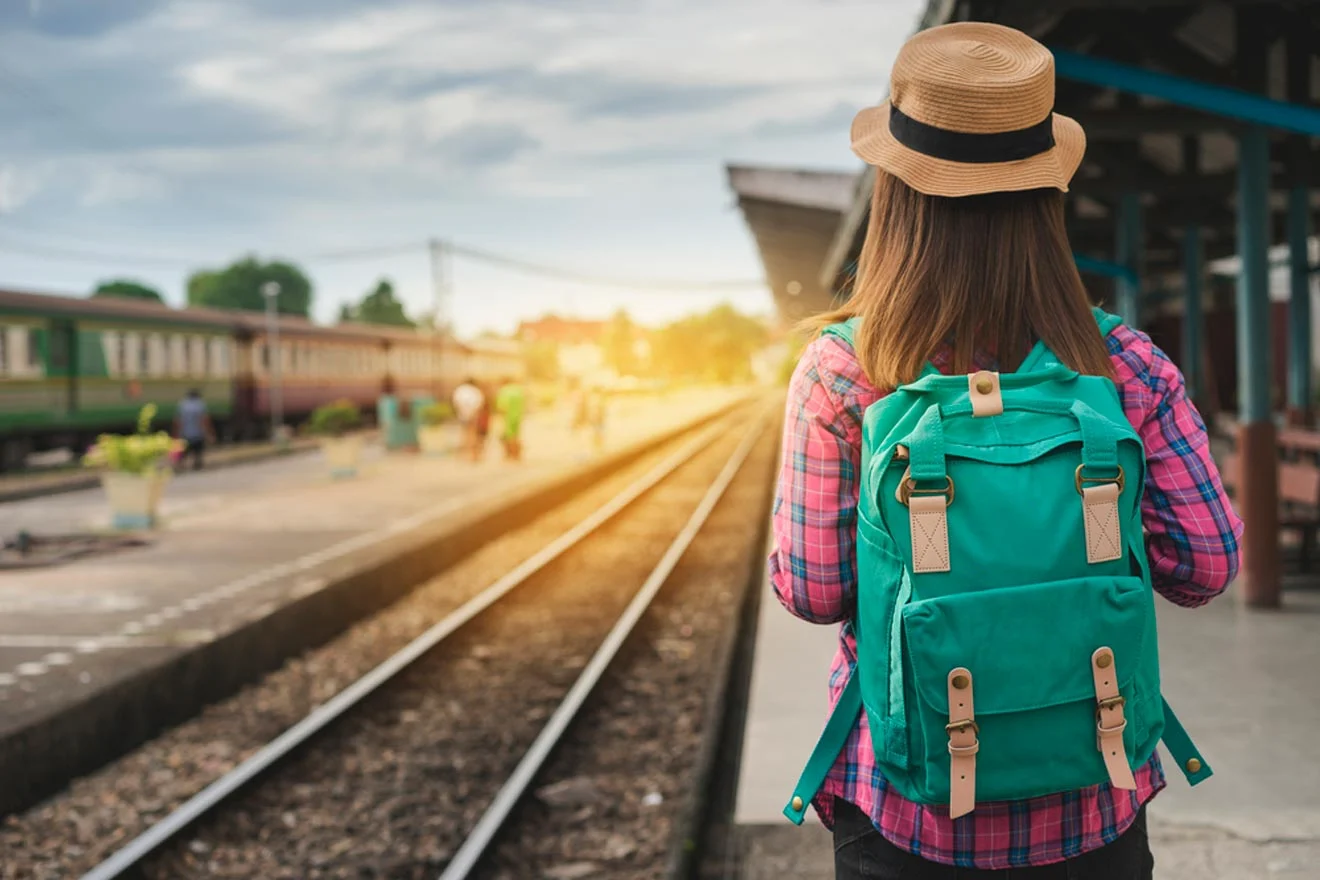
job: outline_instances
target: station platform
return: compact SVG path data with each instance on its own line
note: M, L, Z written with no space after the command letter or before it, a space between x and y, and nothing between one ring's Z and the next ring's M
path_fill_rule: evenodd
M1192 790L1162 749L1169 785L1150 805L1150 830L1158 878L1198 878L1202 880L1245 880L1320 877L1320 766L1314 747L1315 731L1320 730L1320 687L1315 680L1320 664L1320 591L1298 589L1285 594L1285 611L1264 613L1245 609L1231 590L1201 609L1187 610L1158 599L1163 679L1166 694L1216 774ZM826 717L828 671L837 637L837 626L815 626L792 617L779 603L767 583L762 600L735 815L739 878L795 877L799 880L832 880L832 839L811 810L803 827L794 827L780 813Z
M285 607L327 589L366 563L416 551L414 536L425 533L432 565L449 534L480 515L487 530L497 528L502 506L523 503L533 489L552 499L568 489L566 480L721 411L747 396L747 389L707 388L611 400L605 447L594 453L589 436L572 432L568 412L532 413L525 422L523 461L507 462L494 435L482 462L367 449L357 478L334 480L319 453L307 452L219 471L181 474L165 491L160 527L148 535L148 546L57 566L8 572L0 582L0 746L19 736L25 749L55 747L34 743L32 731L75 704L111 699L127 680L223 639L255 620L277 616ZM108 527L109 512L99 488L0 505L0 533L13 534L23 528L35 534L84 532ZM403 591L402 576L416 576L423 566L415 562L407 572L379 575L389 583L357 585L377 591ZM151 720L131 718L113 726L148 730ZM192 669L193 678L224 677L227 670Z

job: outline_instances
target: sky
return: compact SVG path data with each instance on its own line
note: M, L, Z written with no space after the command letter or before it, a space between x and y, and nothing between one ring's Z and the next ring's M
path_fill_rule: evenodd
M315 283L314 318L329 321L382 277L390 277L411 313L431 308L433 296L426 241L432 238L609 278L757 282L764 270L724 176L727 162L831 170L861 170L847 143L854 112L883 98L892 57L916 25L921 0L182 0L0 0L0 287L83 295L102 279L125 276L157 286L171 303L181 304L187 275L247 255L295 260ZM512 330L519 320L550 312L600 318L624 307L641 322L657 324L726 300L749 312L770 313L770 294L755 282L735 293L665 292L574 284L506 271L460 257L452 260L450 316L460 334ZM392 250L368 259L348 259L345 251Z

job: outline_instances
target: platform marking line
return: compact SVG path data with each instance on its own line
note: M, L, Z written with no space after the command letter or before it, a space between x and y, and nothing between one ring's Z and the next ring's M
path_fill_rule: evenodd
M155 629L168 620L175 620L216 602L232 598L252 588L286 576L302 572L419 527L464 506L468 500L459 496L401 518L380 529L356 535L293 560L279 563L220 585L121 625L115 634L102 636L9 636L0 634L0 647L71 648L79 654L91 655L105 648L166 647L214 640L216 634L209 630L195 630L176 638L142 638L147 630ZM20 663L8 673L0 673L0 697L7 696L5 689L17 683L20 678L31 678L45 674L51 665L68 665L75 659L66 652L48 654L43 660ZM268 612L276 606L270 601L245 615L249 620L256 611ZM320 579L317 588L325 584Z

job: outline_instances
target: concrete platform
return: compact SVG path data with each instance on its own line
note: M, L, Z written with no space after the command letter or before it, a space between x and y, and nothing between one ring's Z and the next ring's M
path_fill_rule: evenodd
M63 566L7 573L0 583L0 779L0 815L45 792L59 771L89 769L212 699L396 597L465 553L665 438L724 410L747 393L736 389L711 389L613 401L607 447L598 455L588 452L588 438L572 436L565 413L541 413L528 418L523 462L502 462L493 438L487 459L478 463L369 450L358 478L333 481L319 455L309 454L187 476L170 485L152 546ZM0 533L78 531L105 527L109 516L99 489L0 505Z
M1165 756L1170 785L1151 804L1151 834L1159 878L1197 878L1201 880L1247 880L1320 878L1320 753L1314 744L1320 721L1320 592L1296 590L1285 594L1286 611L1265 613L1243 609L1231 591L1205 608L1190 611L1159 601L1161 648L1166 694L1216 772L1214 777L1192 790ZM838 627L813 626L793 619L769 593L763 603L735 819L738 878L833 878L831 837L810 812L811 823L796 829L779 813L823 724L827 674Z

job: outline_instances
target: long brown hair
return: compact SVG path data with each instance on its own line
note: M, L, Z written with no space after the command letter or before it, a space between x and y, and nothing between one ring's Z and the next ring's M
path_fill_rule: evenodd
M946 343L952 346L952 369L959 373L971 372L978 347L995 351L1002 370L1015 370L1038 339L1044 341L1061 361L1081 373L1113 377L1114 372L1073 259L1065 230L1062 192L1051 188L953 198L924 195L878 168L869 224L859 263L857 282L851 299L838 310L807 320L807 328L818 331L829 324L860 315L855 341L858 359L872 383L885 390L916 379L926 361Z

